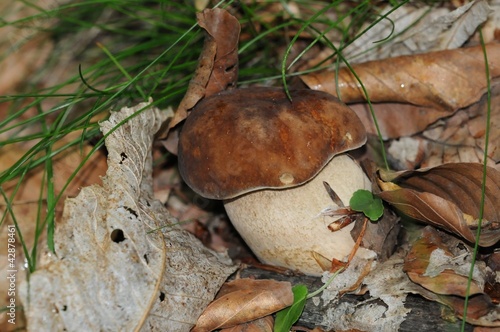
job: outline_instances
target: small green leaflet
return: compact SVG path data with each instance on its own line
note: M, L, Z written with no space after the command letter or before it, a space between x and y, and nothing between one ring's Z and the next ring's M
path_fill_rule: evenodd
M376 221L383 215L384 209L382 201L379 197L374 196L370 191L361 189L355 192L350 200L350 208L355 211L361 212L372 221Z
M295 285L292 289L294 296L294 301L292 305L278 312L276 316L274 327L274 332L289 332L293 324L298 320L301 315L305 305L308 293L308 288L304 285Z

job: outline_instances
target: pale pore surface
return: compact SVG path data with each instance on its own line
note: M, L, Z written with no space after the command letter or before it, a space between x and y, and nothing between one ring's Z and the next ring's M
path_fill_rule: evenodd
M312 180L305 184L294 188L282 190L260 190L229 201L225 201L225 207L228 214L235 227L245 241L262 262L272 265L282 266L292 269L297 269L305 273L313 275L320 275L323 271L312 256L313 250L329 259L334 258L341 260L351 252L355 242L350 234L354 223L337 232L332 232L326 227L336 219L322 214L325 209L337 207L326 191L322 181L327 181L346 206L354 192L359 189L371 190L371 183L358 164L346 155L340 155L333 158L331 162ZM366 249L360 248L357 254L363 256L373 256L373 252Z

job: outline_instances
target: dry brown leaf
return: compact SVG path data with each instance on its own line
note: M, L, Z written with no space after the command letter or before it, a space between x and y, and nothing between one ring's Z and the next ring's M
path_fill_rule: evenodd
M484 58L483 49L479 46L474 47L428 53L409 56L403 56L358 64L352 67L367 90L372 102L398 102L434 108L440 110L451 112L469 105L478 100L482 96L486 89ZM340 97L344 102L349 103L365 101L364 93L355 77L348 68L343 68L338 71ZM337 96L335 72L330 71L310 74L302 76L303 81L312 89L325 91ZM500 77L500 44L493 43L486 46L491 78Z
M466 319L467 323L478 326L496 327L500 327L500 307L493 305L487 295L483 294L479 294L469 298ZM446 305L451 308L456 316L461 319L463 317L464 307L464 299L460 297L448 296L440 296L438 301L441 303Z
M421 236L414 244L405 261L404 267L410 279L416 283L412 290L428 299L447 305L457 317L462 318L464 312L465 294L472 253L466 246L458 240L445 233L441 233L429 226L422 230ZM483 287L487 279L491 277L491 271L486 268L484 262L476 261L474 271L467 311L466 321L471 324L485 326L500 326L500 307L494 305L489 296L483 293ZM437 251L446 252L446 257L450 259L440 263L433 255ZM423 286L419 291L417 284Z
M475 242L476 230L480 207L481 197L481 187L483 172L483 165L476 163L450 163L431 168L416 171L390 172L379 171L380 179L379 184L383 191L378 195L383 199L408 216L424 222L447 230L462 237L471 243ZM481 235L478 243L482 246L493 246L500 238L500 172L488 166L487 170L486 195Z
M400 103L374 103L372 105L383 139L389 139L398 138L404 136L409 136L423 131L432 123L441 118L449 116L449 112L432 108ZM364 125L368 133L374 135L378 135L368 104L364 103L349 104L349 107L354 110Z
M478 101L486 89L484 57L481 47L468 48L392 58L359 64L352 66L370 95L371 101L379 104L374 104L374 110L384 138L392 138L411 135L421 131L438 119L450 115L457 110ZM364 102L365 100L361 87L349 69L343 67L339 72L339 92L343 101L347 103ZM329 71L306 75L301 78L310 88L325 91L337 96L335 72ZM500 44L488 44L487 51L492 78L500 77ZM361 118L369 133L377 134L367 104L351 106Z
M437 166L445 163L458 162L483 162L486 137L487 111L488 109L487 96L483 95L479 102L456 112L450 117L438 121L421 133L410 137L403 137L398 140L391 141L388 153L392 163L398 165L395 169L413 169L418 165L423 168ZM487 165L500 170L500 84L494 84L491 90L491 104L489 140ZM393 132L398 133L397 125L400 124L404 128L411 122L413 126L414 121L403 121L398 113L394 113Z
M101 123L101 129L107 135L106 144L108 151L108 170L101 186L84 187L76 198L67 199L62 220L57 223L55 238L56 255L49 257L46 264L31 275L29 283L20 285L20 292L30 331L84 330L89 331L136 331L140 329L174 331L189 331L206 305L212 300L221 285L234 268L226 256L218 255L208 250L191 235L180 229L163 205L153 198L152 181L152 159L151 152L153 136L163 120L161 111L143 103L133 108L124 108L119 112L112 114L109 120ZM111 132L121 122L140 110L142 112Z
M272 316L267 316L262 318L261 318L254 321L243 324L238 325L234 327L223 329L219 332L273 332L274 320Z
M450 247L455 244L453 241L443 242L435 229L427 227L423 230L421 238L413 243L411 248L405 259L404 270L412 281L437 294L448 295L453 295L465 297L467 289L468 274L471 266L470 258L470 252L465 250L466 257L463 253L455 256ZM477 263L474 268L474 277L472 281L469 294L472 295L483 293L485 281L484 264L480 267Z
M188 114L188 110L195 106L198 101L202 98L236 86L238 73L238 45L240 29L240 25L237 19L224 9L216 8L212 9L206 9L202 12L197 14L197 20L199 25L206 30L205 40L202 52L198 61L198 65L193 77L190 82L186 93L169 125L169 129L175 126L186 118Z
M485 94L479 102L474 104L467 108L457 112L451 117L437 123L422 133L421 137L427 140L427 144L426 159L421 161L423 167L433 166L437 163L460 161L483 161L486 137L487 112L488 108L487 97ZM488 156L490 159L490 165L500 162L500 84L496 84L492 87L491 94L490 131L489 138Z
M209 305L200 317L192 332L199 332L210 331L221 328L227 328L263 317L289 306L293 303L293 295L290 282L280 282L272 280L256 280L245 278L247 279L238 279L227 283L221 288L216 300Z

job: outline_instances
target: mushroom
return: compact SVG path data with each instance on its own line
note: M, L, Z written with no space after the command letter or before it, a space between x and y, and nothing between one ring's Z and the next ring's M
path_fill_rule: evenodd
M222 200L228 215L234 226L251 249L262 262L298 270L309 275L319 275L324 271L314 257L322 257L341 260L349 254L355 243L350 233L352 225L332 233L327 227L334 219L321 212L337 207L324 188L324 180L330 185L343 202L347 202L357 189L371 189L371 183L357 163L343 152L358 148L366 142L365 128L355 113L333 96L324 92L311 90L291 90L291 102L282 89L261 87L230 90L210 96L198 103L185 122L180 135L178 157L180 173L187 185L204 198ZM356 255L369 257L374 252L360 247Z

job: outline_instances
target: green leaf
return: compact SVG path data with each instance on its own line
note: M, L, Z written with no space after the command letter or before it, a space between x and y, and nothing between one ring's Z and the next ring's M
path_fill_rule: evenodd
M379 197L374 196L370 191L361 189L355 192L350 200L350 208L355 211L361 212L372 221L376 221L383 215L384 209L382 201Z
M294 296L294 301L292 305L278 312L276 316L274 327L274 332L289 332L292 326L299 318L302 313L307 298L308 292L306 285L295 285L292 289Z

